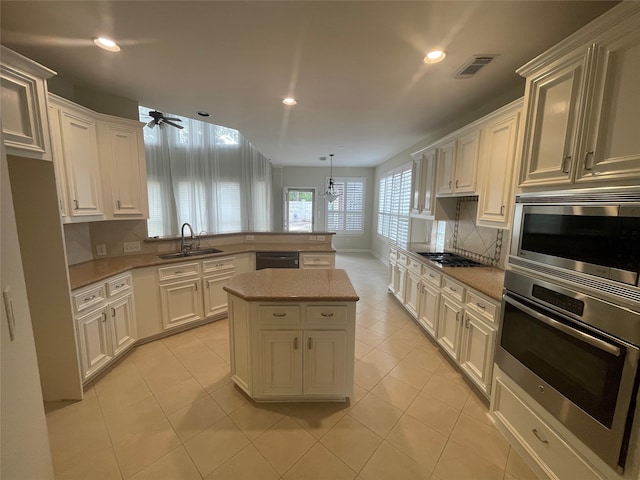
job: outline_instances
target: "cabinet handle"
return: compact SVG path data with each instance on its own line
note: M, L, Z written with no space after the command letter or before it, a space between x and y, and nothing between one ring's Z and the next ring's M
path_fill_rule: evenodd
M173 273L178 274L180 274L184 272L181 270L177 270Z
M476 301L476 305L480 308L484 310L485 310L486 307L483 305L477 302Z
M333 312L322 312L321 315L323 317L332 317L334 316Z
M294 345L293 343L294 350L297 350L298 348L298 337L295 337L294 340Z
M460 321L459 320L459 318L460 312L456 312L456 322Z
M121 204L120 200L118 200L116 201L117 209L120 210L121 208Z
M502 205L500 211L500 215L504 215L505 205Z
M536 436L536 438L544 444L548 444L549 442L540 435L537 429L533 428L535 429L532 429L532 433Z
M127 284L126 283L122 283L117 285L116 284L115 289L118 289L123 287Z
M469 322L470 320L468 316L466 318L465 328L469 329L470 328L469 326Z
M435 275L433 274L429 274L430 279L431 278L435 278Z
M85 298L84 299L83 301L87 302L88 301L92 300L97 297L96 296L95 294Z
M74 206L74 210L78 210L79 209L79 205L77 200L74 199L73 202Z
M309 337L308 340L308 349L311 350L312 348L312 337Z
M115 308L111 307L111 316L114 317L116 316Z
M101 314L103 319L102 322L105 323L106 321L106 314L105 312L101 312L103 313Z
M451 287L448 288L454 292L457 292L457 289L453 287L449 286Z
M62 200L59 200L59 207L62 212L64 209L63 205Z
M286 317L286 313L273 313L273 317Z
M194 287L195 291L198 291L198 287L197 283L193 285L195 286Z
M448 188L451 189L452 183L452 181L449 181Z
M570 161L572 157L570 156L572 155L565 155L562 162L562 173L569 173L569 168L568 170L567 165Z
M459 180L457 179L456 178L455 187L458 188L459 184Z
M588 162L589 158L589 157L593 158L594 151L590 151L585 153L584 162L584 169L587 170L591 170L593 167L593 162Z

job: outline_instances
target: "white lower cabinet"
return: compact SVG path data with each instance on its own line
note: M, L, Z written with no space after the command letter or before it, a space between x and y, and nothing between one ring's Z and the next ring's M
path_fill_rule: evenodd
M461 339L461 324L463 308L460 303L448 295L442 294L440 300L440 304L438 318L438 325L436 339L443 349L455 360L459 361L459 350Z
M440 298L439 288L426 283L421 283L418 310L418 321L422 326L432 337L436 336L438 321L438 317Z
M352 396L355 330L355 302L307 302L303 303L293 302L272 303L268 302L249 302L229 293L229 307L232 380L250 396L259 401L316 399L321 400L345 399Z
M322 254L318 254L302 253L300 256L300 268L305 269L333 269L335 266L335 254L331 253Z
M529 458L534 469L540 478L559 479L600 480L608 477L600 474L572 445L579 442L567 438L542 418L544 412L538 412L536 407L510 378L499 370L495 377L494 386L491 403L491 412L496 422L496 427L522 452L524 458Z
M136 339L136 327L131 275L125 274L72 292L73 303L76 313L76 330L78 338L80 363L84 382L88 380L105 367L114 359L132 347Z
M404 305L408 312L415 318L417 317L420 287L420 276L409 269L406 273L406 279L405 290Z
M227 309L227 296L222 287L235 275L234 257L211 258L200 262L180 263L158 269L158 273L161 304L161 310L163 329L168 329L198 321L211 316L225 313Z
M464 314L464 327L461 332L463 338L459 358L459 362L461 367L473 381L477 384L484 390L488 392L490 387L495 344L496 331L478 318L477 316L467 310Z

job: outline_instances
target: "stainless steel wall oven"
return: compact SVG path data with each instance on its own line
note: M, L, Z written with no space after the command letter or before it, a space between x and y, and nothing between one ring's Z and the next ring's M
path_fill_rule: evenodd
M496 359L501 369L513 379L536 401L609 465L620 470L624 468L638 389L640 352L640 289L638 285L640 258L640 189L627 189L518 196L510 258L511 270L506 272Z

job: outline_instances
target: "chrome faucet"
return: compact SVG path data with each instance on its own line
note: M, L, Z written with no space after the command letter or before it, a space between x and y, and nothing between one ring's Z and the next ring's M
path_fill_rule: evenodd
M181 252L185 252L187 250L191 250L193 249L194 241L194 236L192 226L188 223L184 223L181 228ZM185 237L184 233L185 227L188 227L190 234L190 239L193 241L189 243L185 243Z

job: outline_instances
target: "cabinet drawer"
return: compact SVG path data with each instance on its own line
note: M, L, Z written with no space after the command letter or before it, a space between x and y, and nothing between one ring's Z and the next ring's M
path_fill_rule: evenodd
M551 470L556 478L576 478L588 480L602 478L563 439L542 420L502 382L502 378L498 377L495 384L496 388L493 409L498 420L518 438L525 443L525 449L534 453L534 458L541 460L546 468Z
M407 265L408 261L408 259L407 255L402 253L398 253L397 255L397 259L398 263L403 265Z
M259 308L259 323L261 328L266 328L297 327L301 322L300 306L296 305L261 305Z
M418 275L421 275L422 271L423 264L420 261L410 258L408 260L408 270Z
M393 249L390 249L389 254L390 261L391 260L397 260L398 254L397 250Z
M454 298L460 301L463 301L465 289L462 285L444 276L442 283L442 293Z
M347 305L310 305L306 307L306 328L316 328L320 329L341 327L346 328L347 316Z
M186 264L180 264L164 267L158 269L159 280L161 281L177 279L191 276L195 275L199 275L200 271L200 265L197 263L192 263Z
M225 258L220 258L205 260L202 263L203 273L217 272L220 271L234 270L234 257L223 257Z
M436 287L440 287L442 278L441 274L423 265L423 270L422 275L425 281L429 282L431 284Z
M101 304L106 300L106 293L104 284L96 285L78 291L72 292L72 300L75 312L79 313Z
M333 268L333 255L311 254L303 254L301 260L302 268L322 268L329 269Z
M484 319L492 323L496 323L496 314L498 306L493 302L486 299L470 291L466 291L465 307L469 308L480 314Z
M132 287L132 278L130 274L127 274L122 276L114 278L107 282L107 296L111 297L122 294L126 292L130 292Z

